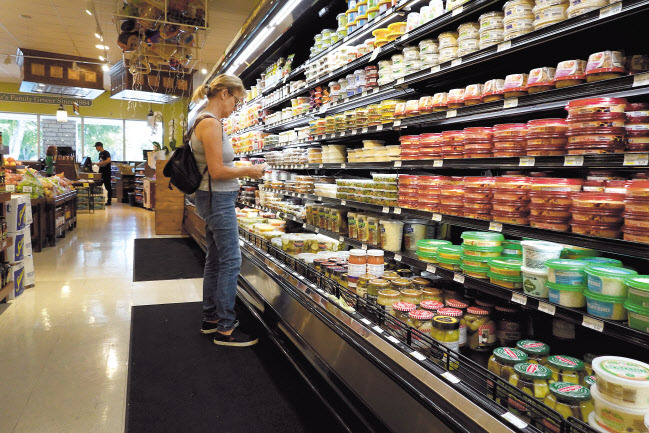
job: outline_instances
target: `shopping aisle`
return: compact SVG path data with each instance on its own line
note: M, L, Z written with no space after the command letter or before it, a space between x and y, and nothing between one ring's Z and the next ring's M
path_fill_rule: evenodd
M201 279L132 283L133 239L154 236L154 212L119 204L93 215L79 215L78 227L55 246L35 255L36 286L28 290L0 315L0 381L0 432L123 432L131 313L131 305L195 301L201 298Z

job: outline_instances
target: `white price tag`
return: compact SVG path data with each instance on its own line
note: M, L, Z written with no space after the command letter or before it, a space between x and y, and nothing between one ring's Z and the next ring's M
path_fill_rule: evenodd
M426 268L427 271L431 273L436 273L436 266L431 264L428 264Z
M433 161L433 167L439 168L443 166L443 160L439 159Z
M413 351L410 355L417 359L421 361L426 360L426 356L417 351Z
M512 293L512 299L511 297L512 302L514 302L522 305L526 305L527 303L527 297L518 293Z
M345 169L346 167L346 163L341 163L341 169Z
M393 343L395 344L399 344L400 343L398 339L397 339L393 336L388 336L387 339L388 340Z
M441 68L440 65L437 65L432 67L430 72L432 73L430 74L434 74L440 72Z
M511 48L511 41L508 41L498 44L497 48L497 52L499 52L507 50Z
M504 413L500 416L502 417L520 429L525 429L528 425L526 422L509 412Z
M318 201L322 201L322 197L320 196L318 196L317 199Z
M489 230L494 231L501 232L503 227L502 224L503 223L494 222L490 222L489 225Z
M404 33L400 38L401 43L402 42L408 39L409 38L409 34L408 33Z
M457 110L455 109L451 109L453 110L448 110L446 113L446 118L453 118L457 116Z
M503 108L506 109L513 108L518 106L518 98L507 98L509 99L505 99L504 102Z
M344 99L343 97L343 103L345 103L349 102L349 97L345 97Z
M405 78L403 77L396 79L396 85L400 85L404 83L405 82Z
M624 160L623 165L627 166L648 165L649 163L649 154L645 153L629 153L624 155Z
M367 325L370 325L371 323L371 321L367 320L369 319L363 318L362 317L361 322Z
M395 120L394 119L393 126L394 127L399 127L401 124L401 120L399 119Z
M365 91L364 89L361 93L361 96L364 97L368 95L368 93L367 88Z
M460 6L452 10L452 16L456 16L462 13L463 11L463 5L460 5Z
M363 250L367 250L368 248L367 244L363 243L361 246L361 247Z
M314 232L315 230L315 233L319 233L320 231L320 229L319 228L315 228Z
M376 332L380 334L384 332L384 330L378 326L374 326L372 329Z
M634 78L633 87L645 86L649 85L649 72L648 72L643 73L634 75Z
M461 65L462 63L462 58L456 58L451 61L451 67L456 67Z
M341 200L341 205L345 206L346 204L346 200Z
M584 315L582 325L585 327L592 329L599 332L603 332L604 328L604 323L601 321Z
M341 242L341 243L345 241L345 238L343 236L339 236L339 242Z
M621 1L618 1L618 2L602 8L600 10L599 18L603 18L611 16L616 14L622 11L622 5Z
M5 188L7 192L15 192L15 185L6 185L6 187Z
M324 164L320 164L319 163L318 168L324 168Z
M455 272L453 280L458 283L463 284L465 281L465 276L461 274Z
M377 58L381 51L381 48L379 47L374 49L371 56L369 60L369 62L373 62Z
M394 164L394 168L400 168L402 166L402 162L400 161L395 161Z
M441 377L445 378L445 379L454 384L461 382L461 380L450 372L446 372L442 374L441 373Z
M399 254L395 254L394 256L394 260L398 262L400 262L402 260L402 256Z
M376 126L376 131L379 132L377 131L382 131L383 129L383 125L381 124Z
M440 222L442 221L442 214L436 213L434 213L431 218L433 221Z
M27 193L29 192L30 194L32 191L32 186L23 186L22 188L22 192Z
M361 131L363 133L367 133L368 131L368 127L363 127Z
M393 213L397 215L401 214L401 208L397 207L395 207Z
M521 157L519 160L519 166L524 167L533 167L535 164L535 157Z
M343 137L347 134L346 133L345 131L341 131L340 134L341 137Z
M382 209L382 213L389 213L389 207L385 207L385 205Z
M583 155L566 155L564 161L564 166L583 166L584 160L584 159Z
M556 311L556 307L554 305L543 302L539 302L538 306L538 310L547 314L551 315L555 315Z
M329 104L324 104L320 107L319 112L319 114L325 114L329 107Z

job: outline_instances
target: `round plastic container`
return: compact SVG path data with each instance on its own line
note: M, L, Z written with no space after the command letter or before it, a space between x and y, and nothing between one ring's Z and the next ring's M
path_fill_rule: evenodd
M560 88L580 84L586 81L585 73L586 61L578 59L574 60L568 60L560 62L557 66L554 79L556 88Z
M592 292L608 296L617 296L619 297L627 295L627 290L626 279L631 276L637 275L636 271L627 268L599 265L590 265L585 270L587 277L588 290Z
M502 241L504 240L504 236L499 233L485 232L467 231L462 233L461 237L463 240L464 245L471 245L488 247L501 246Z
M523 291L528 295L543 298L548 298L548 289L546 285L548 278L548 273L547 271L529 268L523 266L521 269L523 277Z
M572 215L574 223L588 225L615 226L619 227L624 220L619 210L604 210L590 209L586 210L575 208L573 208Z
M481 279L488 279L487 272L488 274L489 268L487 267L479 267L462 264L460 267L465 275L476 278Z
M586 297L587 309L588 313L595 316L606 319L618 321L622 321L627 319L627 310L624 308L625 296L620 297L608 296L585 290L583 295Z
M570 116L583 115L587 114L617 112L624 112L625 108L628 103L626 99L622 98L591 98L585 99L574 100L569 102L567 108Z
M440 259L451 260L461 260L462 247L454 245L440 245L437 250L438 256Z
M489 261L490 270L493 274L504 275L502 276L520 277L521 275L522 260L517 258L495 258Z
M631 277L627 277L625 281L628 288L628 301L632 303L649 309L649 276L645 275L638 275Z
M525 240L521 242L523 250L523 265L529 268L545 270L546 268L545 263L547 260L559 258L562 250L563 250L563 246L559 244L543 241Z
M466 245L462 245L462 250L465 254L469 256L482 257L498 257L501 255L503 248L502 246L492 246L494 247L486 246Z
M545 262L548 269L548 281L552 283L582 286L586 284L585 268L587 267L587 263L578 260L562 259L551 259Z
M639 305L632 303L627 300L624 305L628 312L628 323L629 327L645 332L649 332L649 307L643 307Z
M508 276L491 272L487 273L491 283L507 288L514 290L521 290L523 287L523 276Z
M551 303L572 308L582 308L586 306L586 301L583 291L584 293L585 286L566 285L552 283L548 281L546 285L548 289L548 297Z
M613 356L602 356L594 359L592 363L593 370L597 378L597 389L603 398L609 402L626 408L639 409L649 409L649 365L640 361L628 358Z
M596 383L589 388L595 404L595 411L590 415L595 417L595 421L602 430L606 432L645 432L648 430L640 430L638 426L644 426L644 418L647 413L647 409L637 409L620 406L609 401L598 391Z

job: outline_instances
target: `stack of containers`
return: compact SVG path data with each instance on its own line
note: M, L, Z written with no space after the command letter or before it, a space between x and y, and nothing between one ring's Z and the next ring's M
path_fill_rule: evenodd
M419 52L421 64L421 68L423 69L434 66L439 64L439 48L437 40L433 39L426 39L419 42Z
M628 296L624 306L627 311L628 320L628 324L631 328L646 331L649 327L649 280L647 275L640 275L625 278L628 288Z
M559 292L576 292L572 296L577 302L581 302L579 293L584 291L586 286L586 278L585 269L588 263L580 260L557 258L559 259L550 259L545 262L546 269L540 270L536 270L536 276L533 269L524 268L524 281L526 293L545 298L549 296L550 287L560 300L561 297ZM536 287L536 279L540 280L545 279L545 287ZM532 275L535 279L530 280ZM528 282L533 280L533 284ZM565 299L569 295L564 295Z
M626 99L620 98L591 98L571 101L567 107L569 114L567 119L569 128L567 133L568 141L566 148L569 154L606 153L619 153L624 151L625 143L625 122L626 116L624 112L627 105Z
M465 191L463 183L463 177L453 177L444 179L440 187L440 211L446 214L460 216L464 216L464 193Z
M413 160L418 159L420 150L420 137L417 135L411 135L409 136L401 136L399 140L400 142L400 154L402 160Z
M620 237L622 226L624 219L622 215L625 207L625 194L605 193L580 192L573 195L571 211L572 215L571 228L574 233L601 237L614 238Z
M600 8L609 5L608 0L570 0L570 6L566 9L566 14L568 18L572 18L586 13Z
M484 158L493 156L493 130L489 127L470 127L464 129L463 152L465 158Z
M380 86L390 83L395 80L393 69L392 60L383 60L378 62L378 79L377 84Z
M498 124L493 127L493 139L494 143L493 148L493 157L511 157L526 156L526 145L527 125L523 123L521 124Z
M458 45L457 56L460 57L464 56L478 50L479 48L480 23L476 22L467 22L458 26L458 37L457 41Z
M419 136L419 149L420 155L422 159L431 159L442 158L443 133L424 133Z
M438 263L436 258L437 250L440 246L444 246L451 245L451 241L436 239L425 239L417 241L417 249L416 253L419 260L430 263Z
M645 180L632 180L627 187L627 196L625 200L625 211L623 215L625 219L625 223L623 229L623 238L627 240L639 242L649 243L649 181Z
M403 54L396 54L391 57L392 65L392 75L395 80L401 78L405 76L405 58Z
M536 4L533 9L534 17L534 23L533 21L534 30L538 30L567 19L566 9L567 9L569 5L568 0L536 0Z
M565 147L567 143L566 133L568 129L566 121L562 119L540 119L527 121L526 150L527 156L563 155Z
M504 40L506 41L525 34L529 33L534 30L534 25L533 25L535 17L533 10L535 4L534 0L509 0L503 5L504 14L504 18L503 22L504 26Z
M459 159L463 158L463 151L464 147L463 143L464 139L464 131L460 130L455 131L446 131L442 132L443 140L441 148L441 156L445 159Z
M522 176L503 176L501 177L496 177L493 188L492 213L493 221L527 225L529 221L530 193L530 179Z
M439 212L441 209L441 193L442 185L444 185L451 182L451 178L444 176L418 176L417 208L423 210L434 212Z
M450 31L442 33L438 36L439 46L439 62L442 63L447 62L457 57L458 47L458 42L457 40L459 36L457 32Z
M513 290L523 290L523 285L522 268L523 262L520 258L511 258L497 257L497 256L488 261L490 270L488 274L491 283ZM495 256L497 252L496 248L490 253Z
M412 209L418 208L418 202L419 198L418 191L418 176L410 175L399 175L398 181L399 195L398 203L400 207Z
M562 231L568 231L570 227L572 199L573 195L581 190L583 183L583 179L553 178L532 178L530 185L531 192L530 195L531 202L530 207L530 226L539 228Z
M475 278L484 279L488 279L488 275L490 271L489 263L491 259L500 255L503 249L502 244L504 237L502 234L493 232L484 232L464 231L461 236L463 240L461 257L462 261L461 268L465 274Z
M503 42L504 34L504 13L495 11L493 12L489 12L482 14L479 18L480 29L479 30L479 49L483 49L496 44Z
M611 320L622 321L627 319L627 311L624 307L624 304L627 299L628 291L627 279L632 278L637 275L636 271L622 267L603 265L591 265L585 268L587 284L587 289L585 289L583 294L588 313L598 317Z
M368 90L373 88L378 87L378 80L379 78L378 67L372 65L365 68L365 86L364 90Z
M14 285L13 296L17 297L21 295L26 287L31 287L34 283L34 275L31 240L30 227L32 221L31 202L29 194L12 194L12 198L4 203L5 209L5 219L7 226L6 237L13 239L12 245L5 250L5 258L11 268L10 275L7 281L13 281Z
M402 52L404 57L404 75L408 75L421 69L421 64L419 48L415 46L409 46L404 48Z
M493 193L494 177L464 177L464 216L482 220L491 220L492 203Z
M627 139L626 148L631 151L645 151L649 150L649 103L633 103L627 105L625 109L626 117L625 127Z
M460 272L462 263L461 257L462 251L462 247L458 245L448 245L444 246L439 246L436 253L436 258L439 266L449 270Z

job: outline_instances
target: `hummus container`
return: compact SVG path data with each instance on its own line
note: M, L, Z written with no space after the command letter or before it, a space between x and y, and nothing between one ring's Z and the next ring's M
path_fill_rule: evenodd
M491 102L496 100L500 100L504 99L504 79L493 79L486 82L483 87L483 91L482 96L484 102Z
M613 210L604 210L590 209L586 210L579 208L573 208L572 216L573 218L572 222L579 224L592 224L606 226L620 226L624 220L619 211Z
M465 39L477 39L479 36L480 24L475 22L468 22L459 25L457 30L458 36L457 41L459 42Z
M546 285L548 279L548 275L547 271L529 268L523 266L521 269L523 277L523 291L528 295L543 298L548 298L548 289Z
M419 250L417 250L416 253L418 259L424 262L431 263L437 263L436 253L432 253L426 252Z
M592 53L589 57L585 72L587 81L590 82L618 77L626 73L626 70L624 66L624 57L621 51L602 51L604 52Z
M620 297L608 296L585 290L584 295L586 298L587 309L588 313L594 316L615 321L622 321L627 319L627 310L624 308L625 296Z
M599 237L608 238L620 238L621 228L619 224L607 225L595 225L587 222L583 224L581 224L573 220L571 223L571 228L573 233L579 234L587 236Z
M506 75L504 86L504 94L505 98L517 97L527 94L527 86L528 74L512 74L507 76Z
M613 356L604 356L593 359L592 366L597 379L597 389L602 398L609 402L622 407L636 409L649 409L649 365L640 361L628 358Z
M487 275L489 271L489 267L479 267L471 266L463 263L460 267L465 275L476 278L481 279L488 279Z
M471 231L467 231L462 233L461 237L464 245L485 246L487 247L500 246L504 240L504 236L500 233L482 232Z
M462 245L462 250L467 256L486 257L498 257L501 255L503 248L502 246L496 246L492 247L486 246Z
M632 303L627 300L624 305L627 310L628 314L628 324L631 328L645 332L649 333L649 307L642 307L636 304Z
M494 11L492 12L488 12L481 15L478 20L480 25L480 31L488 30L493 29L503 29L503 23L504 13L502 12Z
M546 285L548 289L548 295L550 302L566 307L575 308L582 308L586 306L586 300L583 292L586 286L565 285L552 283L548 281Z
M520 277L521 275L522 260L517 258L494 258L487 263L489 263L490 271L494 274L505 276Z
M636 275L638 276L628 277L625 279L628 289L628 301L634 304L645 308L649 308L649 276L645 275Z
M463 253L461 257L463 264L475 267L486 267L488 272L489 267L488 262L492 259L488 257L484 257L468 256Z
M611 432L628 433L645 433L648 431L644 424L644 419L647 409L640 409L630 408L618 405L607 400L597 389L597 384L593 384L590 389L591 394L594 400L595 409L594 412L596 422L598 426L603 427L605 431Z
M489 272L488 275L491 283L496 285L514 290L521 290L523 287L523 280L522 276L515 277L513 276L508 276L491 272Z
M503 254L502 252L503 257L509 257L522 258L522 247L520 243L522 241L512 240L506 240L502 242L503 249Z
M544 265L547 260L559 258L562 250L563 250L563 246L559 244L543 241L529 240L525 240L521 242L523 250L523 266L530 268L544 270L548 268Z
M505 17L527 15L531 14L533 8L535 4L533 0L509 0L504 4L503 9Z
M582 286L586 284L586 280L585 269L587 264L578 260L562 259L552 259L545 262L548 269L548 281L553 283Z
M536 228L559 231L569 231L571 225L565 219L559 218L554 219L546 217L538 219L530 217L530 226Z
M459 34L456 32L444 32L438 35L440 54L443 48L453 47L457 47Z
M445 246L440 246L437 250L438 257L441 259L450 260L461 260L462 247L454 245L443 245Z
M622 98L590 98L588 99L582 99L570 101L567 107L570 116L585 115L583 114L624 112L625 108L628 103L626 99Z
M585 75L586 61L578 59L573 60L568 60L560 62L557 66L554 79L556 88L560 88L584 83L586 79Z
M457 260L441 258L437 252L437 258L439 265L440 266L446 269L452 270L455 271L461 271L462 260L459 259Z
M590 265L585 270L587 277L588 290L592 292L602 294L608 296L619 296L617 297L627 296L627 288L626 279L631 276L637 275L636 271L627 268L597 265Z

